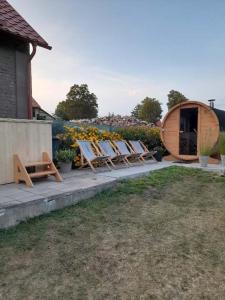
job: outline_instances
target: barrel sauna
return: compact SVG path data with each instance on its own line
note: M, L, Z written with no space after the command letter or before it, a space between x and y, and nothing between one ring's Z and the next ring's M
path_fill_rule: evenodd
M199 156L200 146L206 144L212 148L217 143L220 132L225 130L225 111L220 110L197 101L186 101L174 106L166 115L163 120L161 130L161 138L164 145L170 154L177 159L182 160L197 160Z

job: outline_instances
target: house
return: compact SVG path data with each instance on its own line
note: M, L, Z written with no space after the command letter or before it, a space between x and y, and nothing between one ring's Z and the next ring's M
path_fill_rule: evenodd
M50 50L51 48L48 44L22 17L6 0L0 0L0 118L28 119L32 119L32 93L31 70L31 61L36 52L36 47L39 46Z
M33 97L32 99L32 118L38 120L55 120L55 118L47 112L41 108L41 107L38 103Z

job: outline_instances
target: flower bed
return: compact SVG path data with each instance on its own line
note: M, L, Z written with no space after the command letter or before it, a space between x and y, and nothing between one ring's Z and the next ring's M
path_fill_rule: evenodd
M160 137L160 129L156 127L152 128L145 126L121 128L116 131L118 132L111 132L103 130L99 130L98 128L92 127L82 127L80 128L76 127L64 126L64 133L58 134L58 138L60 139L60 148L63 149L73 148L76 152L76 156L74 160L76 168L80 166L81 158L78 145L76 140L87 140L95 142L101 140L123 140L121 139L130 140L139 140L143 141L146 146L147 146L149 150L155 149L159 152L159 147L163 153L165 149L162 144Z
M85 127L77 128L66 126L65 127L65 132L61 134L58 134L58 138L60 139L61 143L60 148L71 148L75 150L76 152L75 162L75 166L80 166L81 157L80 154L78 145L76 141L77 140L86 140L95 142L101 140L121 140L122 138L119 133L112 132L106 131L101 131L98 129L94 127Z

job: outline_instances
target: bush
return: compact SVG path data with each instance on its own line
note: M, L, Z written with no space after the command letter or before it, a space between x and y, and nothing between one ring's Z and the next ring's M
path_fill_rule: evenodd
M75 159L76 153L76 151L72 149L62 149L56 152L56 157L59 162L71 162Z
M225 132L221 132L220 134L219 141L219 152L221 155L225 155Z
M165 151L165 149L161 141L160 134L160 129L156 127L153 128L145 126L134 126L136 127L133 127L121 128L116 131L126 140L140 140L146 145L149 150L151 150L157 147L162 147Z
M84 127L78 128L66 126L64 128L64 133L57 135L61 142L60 149L74 149L76 152L75 162L75 166L80 166L80 161L81 159L78 145L75 140L86 140L95 142L101 140L123 140L121 139L130 140L140 140L147 146L150 151L155 148L160 149L162 148L162 152L164 153L165 149L161 142L160 133L160 128L153 128L145 126L139 126L123 128L118 129L116 132L102 131L94 127Z
M76 141L77 140L86 140L95 142L101 140L121 140L122 138L118 133L106 131L102 131L94 127L85 127L77 128L66 126L64 127L65 131L64 133L58 135L59 140L60 139L61 143L60 148L63 149L69 149L67 148L73 149L76 151L75 164L75 166L80 166L80 161L81 159L78 145Z
M76 142L76 140L86 140L95 142L101 140L121 140L121 136L118 133L106 131L102 131L94 127L85 127L77 128L65 126L65 131L63 134L59 134L58 137L61 141L65 142L66 141L70 141L71 145L69 145L73 148L77 148L78 146Z

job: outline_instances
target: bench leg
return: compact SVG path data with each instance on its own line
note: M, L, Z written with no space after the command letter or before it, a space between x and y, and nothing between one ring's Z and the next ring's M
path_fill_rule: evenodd
M28 187L33 187L33 184L31 179L25 167L17 154L16 153L13 157L14 169L14 180L17 185L20 181L24 181Z
M55 172L56 173L52 175L55 177L55 178L57 182L62 182L63 180L56 167L52 160L47 152L43 152L42 155L43 162L44 161L48 161L50 162L49 166L49 170L51 170Z

